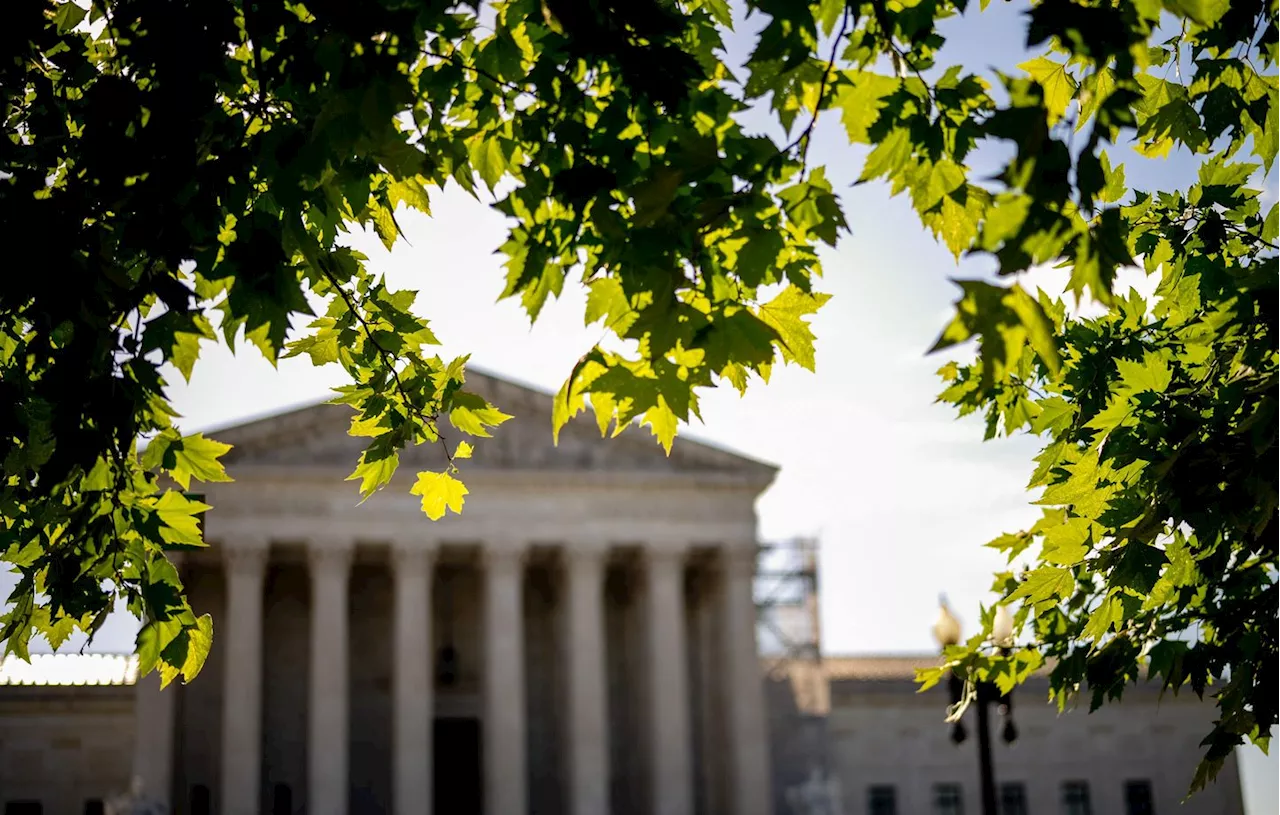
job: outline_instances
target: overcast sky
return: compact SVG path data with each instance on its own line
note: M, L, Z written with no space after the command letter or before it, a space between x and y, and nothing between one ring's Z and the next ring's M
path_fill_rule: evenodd
M986 261L957 263L921 229L906 199L890 199L884 184L852 186L864 156L846 143L836 114L819 125L809 160L827 164L853 232L823 258L827 277L816 286L835 296L812 323L818 338L818 373L779 368L768 386L756 382L744 399L730 389L704 395L701 424L688 433L780 465L780 476L757 505L764 539L811 535L821 540L822 630L827 653L929 651L938 593L946 592L963 621L971 624L1002 558L981 546L999 533L1021 528L1038 516L1024 489L1038 445L1026 438L983 443L981 420L958 421L950 408L932 402L939 388L934 372L945 359L923 356L948 318L956 290L947 277L986 274ZM429 318L446 355L470 353L475 367L553 392L578 358L600 335L582 327L583 291L569 287L532 328L516 303L495 303L504 279L495 250L504 238L503 218L454 188L434 197L432 219L403 213L398 218L407 235L389 254L369 235L353 238L393 288L419 289L418 311ZM340 368L313 369L307 361L284 361L277 371L248 347L235 357L222 347L207 346L189 386L174 372L171 393L189 432L325 399L328 388L345 380ZM1012 71L1021 59L1022 25L1011 7L994 3L982 18L981 36L969 21L953 26L950 57ZM1276 763L1258 755L1245 760L1252 813L1277 811ZM1146 187L1185 183L1191 164L1178 158L1129 166L1129 183ZM100 650L130 650L133 632L122 619L102 633ZM1032 282L1061 288L1062 274L1039 273ZM994 153L976 162L994 168ZM1268 180L1268 197L1274 201L1274 178Z

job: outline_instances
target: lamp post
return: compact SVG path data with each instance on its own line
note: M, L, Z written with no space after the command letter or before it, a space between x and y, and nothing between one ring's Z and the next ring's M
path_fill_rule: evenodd
M976 698L980 783L983 815L998 815L999 811L992 759L989 717L989 707L993 702L997 704L1004 723L1001 736L1007 745L1017 739L1017 730L1012 719L1012 694L1003 694L995 683L983 681L975 683ZM933 629L936 640L942 648L958 644L961 640L960 622L953 616L944 598L940 600L940 616ZM1013 618L1007 607L1002 605L997 608L993 626L992 641L1004 651L1011 646L1013 635ZM952 672L948 681L952 706L961 701L964 689L964 681ZM951 740L958 745L966 739L967 734L962 721L958 719L952 725Z

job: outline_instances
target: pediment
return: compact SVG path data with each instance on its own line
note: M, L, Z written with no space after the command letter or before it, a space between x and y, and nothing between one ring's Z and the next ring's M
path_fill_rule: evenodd
M552 395L473 370L468 372L466 389L483 397L514 417L496 430L493 438L475 440L474 457L464 465L469 470L582 471L619 471L679 474L719 473L735 475L764 485L772 480L777 470L772 465L684 437L679 438L668 457L645 429L632 428L617 438L602 439L591 415L580 415L560 432L559 445L553 444L551 429ZM244 466L311 466L352 468L368 440L347 435L353 411L347 406L322 403L219 430L211 435L234 446L224 460L232 473ZM446 463L440 446L426 444L401 452L401 468L440 469ZM453 444L464 436L445 422L448 437Z

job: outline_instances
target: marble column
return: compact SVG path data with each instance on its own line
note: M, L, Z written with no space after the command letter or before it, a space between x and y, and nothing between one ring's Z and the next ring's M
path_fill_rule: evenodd
M175 734L175 704L179 686L175 683L162 690L160 686L160 676L158 668L145 677L139 677L135 686L135 723L133 769L133 784L138 785L148 801L155 802L169 812L173 780L173 753Z
M565 555L566 586L565 621L567 668L567 693L570 812L574 815L606 815L609 811L609 753L604 622L604 594L606 551L600 548L569 548Z
M348 701L348 582L352 552L351 544L312 543L308 551L311 575L311 609L308 780L307 812L311 815L344 815L348 809Z
M491 815L523 815L527 810L526 701L524 676L523 551L512 547L485 550L486 577L484 594L485 658L483 750L484 756L485 811Z
M765 815L772 811L771 774L769 755L769 737L765 712L764 683L756 640L756 610L753 592L756 555L755 543L740 549L723 551L723 607L722 630L724 653L722 677L727 698L728 754L730 797L730 810L738 815Z
M269 552L266 540L245 540L223 546L222 551L227 583L224 631L220 639L224 652L221 781L220 811L225 815L256 815L261 809L262 644L264 574Z
M431 588L433 579L434 549L419 540L394 546L392 550L395 589L394 594L393 753L393 814L398 815L429 815L432 807L434 700L434 680L432 674L432 633Z
M649 696L651 797L654 815L690 815L693 809L692 794L692 757L689 684L685 623L684 551L646 549L648 573L647 609L648 675Z

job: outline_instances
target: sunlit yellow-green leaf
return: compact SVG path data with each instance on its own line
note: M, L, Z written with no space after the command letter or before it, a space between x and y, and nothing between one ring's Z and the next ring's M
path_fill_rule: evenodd
M422 511L432 520L439 520L449 511L459 514L463 511L464 498L468 493L467 487L449 473L425 471L418 473L417 480L411 490L412 494L420 496Z

